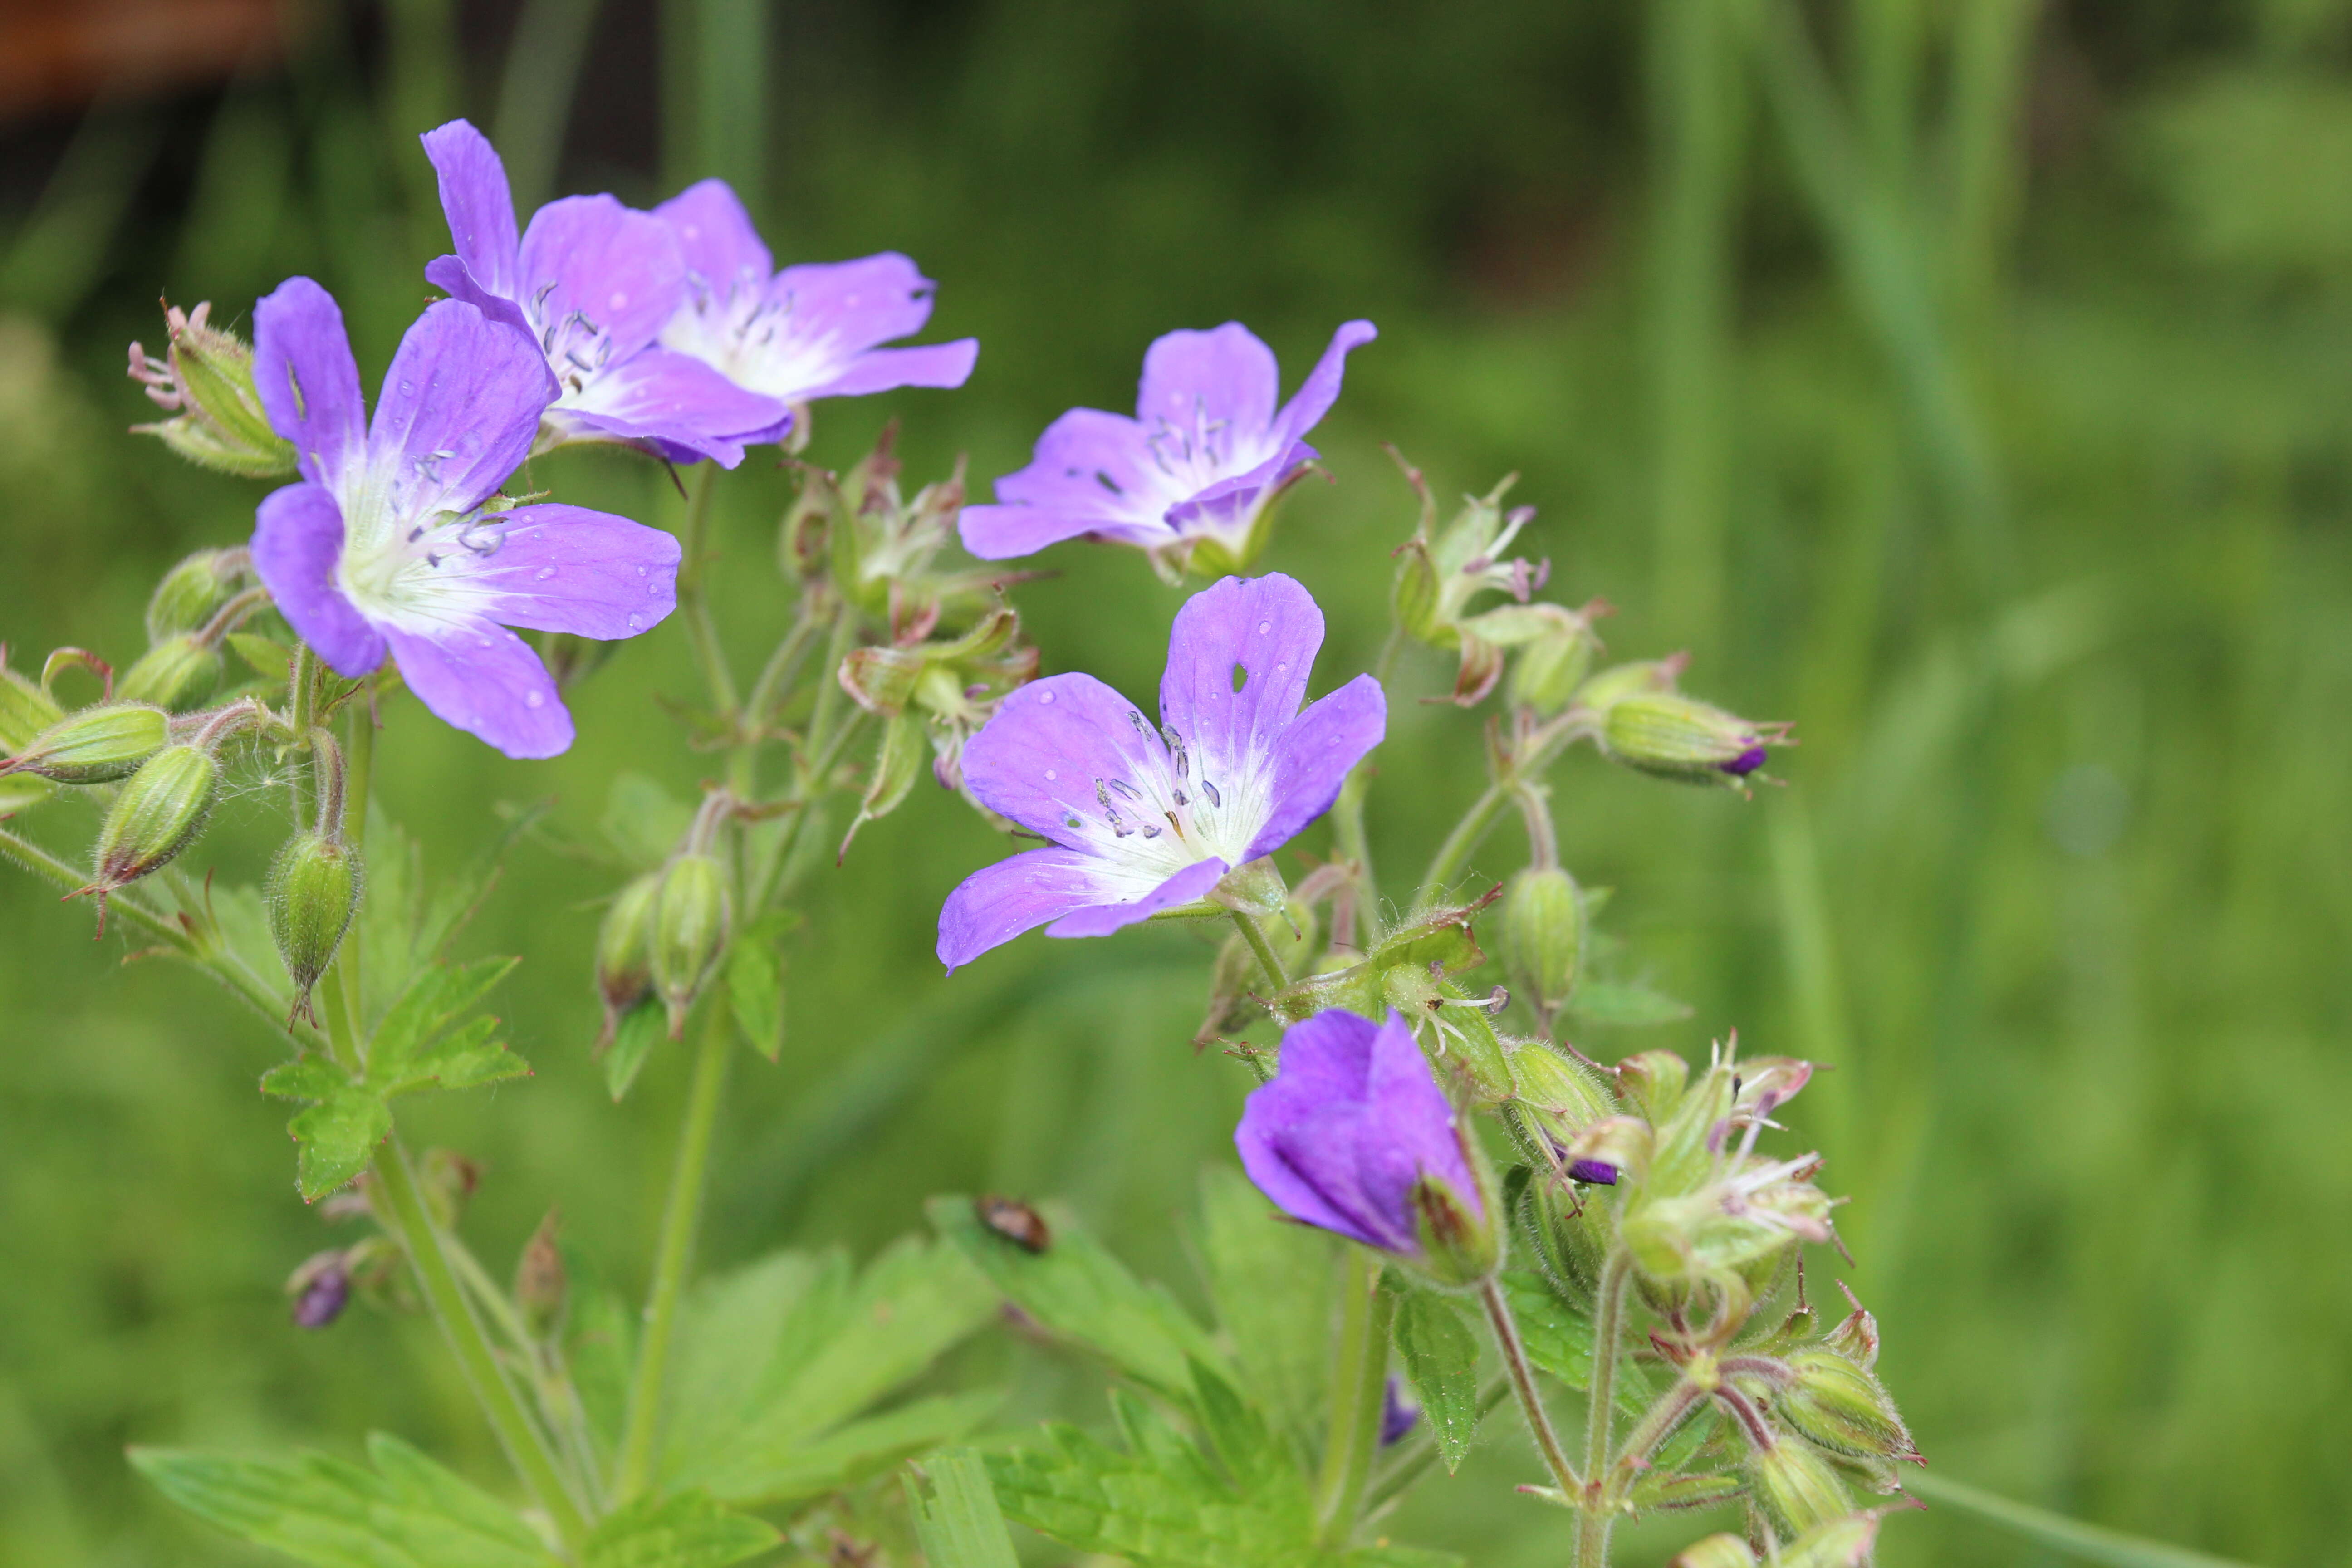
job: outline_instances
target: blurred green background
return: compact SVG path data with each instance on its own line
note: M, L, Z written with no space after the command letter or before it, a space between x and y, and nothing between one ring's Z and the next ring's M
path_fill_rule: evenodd
M2343 1516L2352 1381L2352 6L2340 0L1366 1L326 0L173 33L135 62L11 70L0 151L0 630L23 665L61 642L133 658L148 586L179 553L246 536L256 487L195 473L122 429L147 410L121 371L127 340L158 341L157 292L236 322L286 273L314 274L342 299L372 385L446 241L415 132L463 111L499 140L524 201L603 188L641 204L714 171L743 186L782 259L907 250L942 285L932 335L982 339L971 386L822 406L812 457L842 467L895 415L915 483L967 452L984 483L1067 405L1126 405L1144 344L1170 328L1248 321L1299 374L1342 318L1380 322L1320 439L1336 481L1295 495L1269 564L1302 576L1332 613L1319 689L1370 660L1411 498L1376 444L1398 441L1449 494L1517 470L1560 598L1610 597L1617 653L1696 652L1689 686L1802 735L1755 802L1645 784L1580 754L1558 775L1564 846L1657 984L1695 1003L1687 1026L1583 1041L1602 1055L1722 1034L1840 1064L1792 1109L1793 1138L1823 1147L1891 1382L1938 1472L2112 1525L2272 1565L2352 1563ZM339 1449L384 1426L496 1479L497 1458L426 1324L360 1311L316 1336L288 1327L279 1281L332 1234L294 1195L284 1110L254 1091L272 1041L201 979L89 940L89 918L9 871L0 890L0 1561L13 1568L260 1560L171 1513L121 1464L126 1441ZM1026 939L946 982L929 952L940 898L1000 843L929 789L813 885L782 1068L738 1069L705 1257L719 1265L786 1243L871 1247L919 1224L923 1194L980 1186L1066 1197L1136 1265L1192 1287L1180 1220L1203 1163L1225 1160L1244 1074L1193 1051L1204 939L1159 929L1080 945ZM525 847L468 942L526 957L503 1002L535 1079L411 1112L417 1139L463 1147L487 1169L470 1226L486 1255L509 1258L548 1204L616 1279L641 1280L685 1073L672 1053L615 1109L588 1058L595 871ZM581 743L553 764L511 764L399 704L380 752L383 798L448 864L493 837L496 803L546 799L586 826L620 767L690 788L701 772L654 699L693 689L682 632L629 646L579 697ZM1022 597L1047 662L1150 690L1176 601L1130 554L1066 546ZM1475 791L1475 717L1413 702L1450 679L1424 658L1402 677L1371 828L1393 889ZM1433 1483L1396 1530L1495 1566L1558 1560L1559 1518L1507 1494L1527 1461L1504 1429L1455 1481ZM721 610L749 658L788 605L767 561L788 481L757 461L724 489ZM1937 1565L2054 1562L1945 1509L1891 1526L1885 1562ZM656 468L567 457L551 477L564 495L673 524L680 504ZM257 873L273 831L257 784L199 852L229 877ZM1012 1414L1102 1412L1089 1378L1028 1357ZM42 27L123 5L0 11L11 51Z

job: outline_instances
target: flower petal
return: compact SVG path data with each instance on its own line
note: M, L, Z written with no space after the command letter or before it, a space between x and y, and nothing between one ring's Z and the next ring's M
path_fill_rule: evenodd
M772 279L773 260L738 196L724 180L708 177L654 208L655 215L669 225L677 237L687 270L705 287L723 295L730 287L745 285L763 289Z
M362 458L364 448L365 413L357 370L340 308L324 289L309 277L291 277L255 305L256 387L273 429L295 446L302 474L316 482L336 486Z
M1148 427L1160 421L1188 434L1205 426L1227 443L1251 441L1272 425L1278 394L1278 366L1272 350L1239 321L1230 321L1210 331L1177 331L1152 342L1145 357L1139 395L1138 416Z
M1272 755L1278 734L1297 717L1324 633L1324 616L1308 592L1293 579L1279 574L1247 579L1227 577L1191 598L1176 615L1160 695L1161 717L1220 777L1255 772Z
M1356 1161L1365 1119L1365 1094L1377 1026L1370 1020L1341 1009L1317 1015L1285 1032L1277 1076L1248 1095L1234 1139L1245 1172L1265 1194L1291 1217L1376 1247L1392 1246L1398 1239L1396 1224L1371 1213L1360 1187Z
M1172 498L1152 460L1145 426L1126 416L1091 408L1075 408L1056 419L1040 437L1028 467L994 481L998 505L966 507L959 529L966 549L982 559L1009 559L1087 532L1108 532L1138 543L1167 542L1175 537L1161 519Z
M565 504L536 504L507 513L499 545L485 557L456 552L451 563L469 563L466 574L488 593L481 604L482 613L507 626L611 640L632 637L658 624L673 609L680 546L674 535L607 513Z
M1082 851L1054 847L1019 853L972 873L948 896L940 918L936 954L950 972L982 953L1035 928L1101 901L1107 892L1096 878L1103 863Z
M1357 320L1340 325L1321 358L1274 422L1276 432L1284 444L1299 439L1320 421L1336 401L1341 388L1346 355L1354 349L1376 339L1377 328L1369 321Z
M652 440L687 450L694 458L711 458L730 469L741 461L744 443L739 433L761 431L788 420L789 411L782 403L744 389L701 360L656 345L640 351L593 378L557 412L559 425L583 424L606 436L624 440Z
M771 287L771 299L786 313L780 339L796 353L813 353L827 348L844 362L854 354L919 331L929 319L936 287L908 257L894 251L843 262L797 264L779 271Z
M1385 737L1385 693L1375 677L1366 673L1307 706L1274 742L1273 813L1245 850L1245 860L1273 853L1331 806L1349 770Z
M259 503L251 552L256 570L288 624L340 675L351 679L367 674L381 665L387 647L383 637L341 592L335 575L344 539L344 521L333 493L317 483L297 483L273 491Z
M1373 1040L1365 1092L1367 1104L1364 1141L1359 1153L1360 1178L1367 1199L1381 1215L1403 1215L1408 1236L1412 1234L1412 1188L1424 1174L1443 1180L1471 1207L1483 1211L1477 1187L1462 1150L1454 1112L1410 1027L1393 1010Z
M953 388L965 384L975 364L979 349L978 340L969 338L943 343L896 348L868 349L849 361L835 377L803 391L779 392L775 395L796 403L822 398L868 395L905 387Z
M518 233L509 184L499 156L486 137L467 121L459 118L424 134L420 138L436 175L440 198L458 262L473 283L490 296L519 300L523 291L517 273ZM455 294L458 292L428 268L428 279Z
M1014 690L965 747L962 763L966 785L986 807L1047 838L1065 844L1074 836L1070 818L1095 819L1101 816L1097 780L1130 779L1158 763L1159 742L1138 733L1138 708L1102 681L1083 673L1066 673L1029 683Z
M1061 918L1046 931L1049 937L1074 938L1106 935L1145 920L1160 910L1202 899L1231 868L1223 860L1212 858L1180 869L1140 897L1123 898L1078 910Z
M668 225L652 214L630 210L611 195L563 197L538 210L520 242L518 285L532 304L532 316L543 327L556 326L576 311L611 338L610 363L620 362L651 342L680 302L684 293L686 267L678 238Z
M399 518L421 521L435 512L465 512L489 496L529 454L542 413L557 397L556 381L529 338L463 301L449 300L430 305L405 333L380 390L369 440L371 462Z
M390 626L384 631L404 680L430 711L448 724L480 738L510 758L531 759L556 756L572 745L575 728L550 674L537 654L512 632L486 619L449 623L430 635Z

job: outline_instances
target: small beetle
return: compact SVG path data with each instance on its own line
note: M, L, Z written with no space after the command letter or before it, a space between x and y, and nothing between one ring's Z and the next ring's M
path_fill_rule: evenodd
M973 1211L980 1224L1030 1253L1044 1254L1051 1244L1050 1231L1042 1215L1024 1202L995 1194L984 1194L973 1199Z

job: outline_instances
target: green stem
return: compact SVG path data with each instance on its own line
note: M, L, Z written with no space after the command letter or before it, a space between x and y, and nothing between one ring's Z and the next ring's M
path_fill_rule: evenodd
M317 657L307 642L298 643L289 667L289 694L292 710L292 731L298 744L306 745L315 723L319 663ZM307 770L298 767L290 771L291 818L298 830L310 821L311 813L306 789Z
M1279 992L1286 988L1289 983L1285 966L1257 919L1248 912L1236 909L1228 910L1235 925L1254 952L1273 992Z
M624 1504L641 1492L650 1480L661 1424L664 1386L677 1321L688 1280L707 1182L708 1168L732 1053L730 1014L720 1001L707 1001L685 1121L657 1245L655 1278L646 1310L646 1336L637 1359L614 1500Z
M1598 1479L1608 1467L1613 1423L1614 1385L1622 1334L1623 1314L1631 1271L1629 1257L1622 1248L1612 1249L1602 1271L1596 1306L1593 1362L1590 1381L1585 1472ZM1605 1568L1614 1514L1601 1498L1588 1498L1578 1517L1576 1568Z
M737 694L705 591L703 574L709 521L717 483L717 465L705 464L691 485L680 531L681 560L677 583L677 599L715 710L731 722L740 721Z
M1380 1287L1381 1262L1370 1250L1350 1247L1341 1328L1336 1352L1325 1449L1317 1494L1318 1542L1328 1551L1342 1547L1353 1532L1375 1454L1385 1400L1387 1363L1392 1301Z
M1685 1378L1677 1382L1645 1415L1629 1435L1606 1481L1603 1501L1612 1505L1622 1501L1652 1453L1706 1395L1699 1386Z
M488 1343L482 1326L452 1268L438 1232L408 1167L406 1152L396 1138L386 1145L373 1165L377 1185L386 1198L391 1218L435 1315L509 1459L551 1521L569 1554L578 1556L588 1533L587 1521L548 1448Z
M1423 879L1423 890L1433 894L1452 885L1464 870L1469 859L1510 798L1510 792L1504 784L1490 784L1452 831L1433 859Z
M1513 1318L1497 1280L1491 1278L1481 1287L1481 1298L1511 1380L1511 1384L1537 1446L1562 1494L1572 1500L1580 1497L1584 1485L1565 1455L1542 1399Z

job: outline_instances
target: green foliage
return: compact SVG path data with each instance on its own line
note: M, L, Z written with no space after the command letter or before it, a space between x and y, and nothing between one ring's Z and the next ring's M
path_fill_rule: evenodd
M929 1568L1017 1568L1017 1560L982 1458L971 1450L951 1450L932 1456L921 1467L932 1488L931 1496L914 1500L914 1524Z
M591 1535L583 1556L583 1568L723 1568L765 1552L781 1542L779 1532L763 1521L722 1508L702 1493L691 1492L643 1499L604 1518Z
M1321 1444L1324 1404L1330 1369L1330 1333L1337 1309L1340 1243L1327 1233L1285 1221L1237 1172L1213 1167L1201 1179L1200 1250L1211 1298L1230 1342L1240 1382L1276 1431L1286 1436L1299 1465L1310 1464Z
M1480 1415L1478 1379L1479 1343L1461 1308L1449 1297L1400 1280L1395 1269L1383 1274L1382 1289L1393 1290L1397 1298L1391 1331L1398 1361L1421 1406L1421 1413L1449 1473L1457 1470L1475 1435Z

